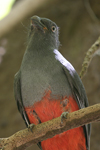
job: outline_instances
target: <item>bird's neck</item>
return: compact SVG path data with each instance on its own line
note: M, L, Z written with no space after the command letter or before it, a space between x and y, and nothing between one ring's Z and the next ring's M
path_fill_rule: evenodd
M33 41L33 43L31 43L28 45L22 61L22 66L21 64L22 68L24 66L25 69L30 68L30 66L32 67L36 66L39 67L43 66L42 67L50 65L49 66L51 65L49 64L53 65L51 64L54 60L55 62L55 56L54 52L53 52L56 47L54 45L46 43L47 42L42 43L44 42L39 42L39 39L37 42Z
M30 39L28 43L27 49L27 53L28 52L32 54L33 53L35 55L44 55L42 56L47 55L51 55L49 54L53 53L54 48L55 49L59 49L58 48L57 44L53 38L45 35L46 36L44 36L37 34L33 34L35 35L31 38Z
M47 58L48 60L51 56L53 58L55 55L53 51L54 51L55 48L56 50L56 46L53 45L49 43L43 42L45 43L41 42L43 43L39 43L39 41L36 43L34 42L30 44L27 48L25 55L25 57L27 57L31 59L34 59L36 62L36 59L41 59L39 60L43 59L42 60Z

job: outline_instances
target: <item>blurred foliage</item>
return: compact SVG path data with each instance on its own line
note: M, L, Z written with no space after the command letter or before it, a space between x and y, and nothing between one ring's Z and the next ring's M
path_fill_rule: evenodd
M0 20L3 19L7 14L8 16L8 14L10 11L15 1L16 0L0 0Z

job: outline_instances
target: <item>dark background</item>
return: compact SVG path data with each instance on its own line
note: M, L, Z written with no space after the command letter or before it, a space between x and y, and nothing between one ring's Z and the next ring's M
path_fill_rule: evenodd
M13 88L13 83L14 75L18 70L20 66L21 62L27 43L27 35L28 31L27 27L29 27L30 22L29 18L34 15L37 15L41 17L46 17L52 20L57 23L60 28L60 38L61 46L59 50L64 55L66 59L70 61L75 68L78 73L80 73L85 55L86 52L90 47L96 40L100 34L100 27L98 23L92 19L87 10L82 0L54 0L49 3L47 3L34 13L21 22L10 32L1 39L0 40L0 48L4 48L6 51L5 55L2 57L2 61L0 64L0 138L7 137L26 127L17 109L16 103L14 99ZM88 69L86 76L82 80L85 87L89 102L90 105L92 105L100 102L100 56L95 56L92 61ZM100 150L100 123L92 123L91 140L91 150ZM90 5L96 16L100 20L100 0L90 0ZM38 150L37 146L33 145L31 148L27 148L27 150L34 150L32 149Z

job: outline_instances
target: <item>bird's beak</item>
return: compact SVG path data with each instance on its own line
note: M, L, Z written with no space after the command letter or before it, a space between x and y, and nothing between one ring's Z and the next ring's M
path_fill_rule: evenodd
M35 30L35 29L40 30L44 32L45 32L46 29L47 31L47 27L41 22L41 18L37 16L33 16L32 18L31 16L31 28Z

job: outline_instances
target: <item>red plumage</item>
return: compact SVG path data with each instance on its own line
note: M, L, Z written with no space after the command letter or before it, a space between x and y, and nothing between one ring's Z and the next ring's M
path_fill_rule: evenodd
M52 96L52 94L50 90L48 90L40 101L34 103L34 105L30 107L26 107L25 109L29 119L30 123L38 124L39 122L39 121L37 117L37 114L41 121L41 122L45 122L54 118L58 117L65 111L71 112L75 111L79 109L77 104L75 100L71 97L68 98L67 96L57 99L53 99ZM83 131L83 127L77 127L79 128L72 129L55 136L54 137L41 142L41 147L42 145L43 150L78 150L86 150L86 143L85 136ZM36 114L34 112L35 110Z

